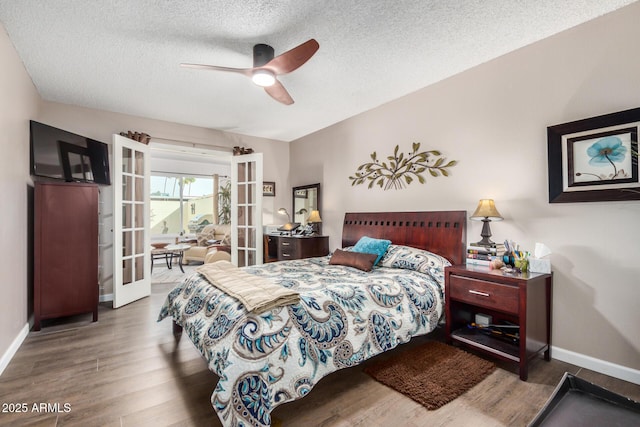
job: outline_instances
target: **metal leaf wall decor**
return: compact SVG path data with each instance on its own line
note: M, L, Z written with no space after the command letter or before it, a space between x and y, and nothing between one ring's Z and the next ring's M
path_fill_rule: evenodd
M420 142L413 142L412 147L412 152L407 153L399 152L399 145L395 147L393 155L387 156L386 160L379 160L375 151L370 155L372 161L359 166L353 176L349 176L353 186L367 183L370 190L375 184L384 190L393 189L402 189L416 180L422 184L426 182L424 175L427 171L433 177L450 175L447 169L455 166L458 162L454 160L446 162L440 151L432 150L419 152L420 148Z

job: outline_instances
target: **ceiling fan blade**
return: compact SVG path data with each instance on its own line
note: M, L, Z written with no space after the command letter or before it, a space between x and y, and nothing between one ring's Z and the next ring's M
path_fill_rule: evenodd
M273 98L278 101L286 105L290 105L294 103L294 101L290 95L281 83L281 82L276 79L275 83L271 86L264 87L265 91Z
M235 68L218 66L199 64L181 63L180 65L181 67L198 69L204 69L208 70L221 71L232 72L242 74L248 77L252 76L253 68Z
M304 64L314 55L319 48L318 42L314 39L311 39L294 48L274 58L261 68L268 68L278 75L290 73Z

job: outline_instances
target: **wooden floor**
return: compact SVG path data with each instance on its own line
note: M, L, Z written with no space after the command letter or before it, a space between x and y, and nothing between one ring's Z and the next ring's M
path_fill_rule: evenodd
M108 304L101 304L98 323L91 323L89 315L45 326L40 332L31 332L0 378L0 426L221 426L209 401L217 379L185 336L176 346L169 319L156 323L158 311L173 283L185 276L178 270L155 266L152 296L113 311ZM628 383L557 361L545 362L539 359L531 366L528 383L520 381L513 365L502 366L481 383L456 400L435 411L429 411L410 399L374 381L357 367L341 371L323 379L305 399L279 406L272 414L278 426L393 426L524 426L536 415L566 371L635 400L640 400L640 386ZM414 339L414 344L443 337L440 331L431 336ZM27 411L17 413L15 404Z

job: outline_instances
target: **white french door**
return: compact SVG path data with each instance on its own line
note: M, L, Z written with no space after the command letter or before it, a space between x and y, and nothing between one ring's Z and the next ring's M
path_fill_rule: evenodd
M231 193L232 251L232 263L239 267L254 265L263 263L263 237L262 226L263 164L262 153L254 153L249 155L233 156L231 162L231 169L232 189Z
M113 187L114 193L113 222L114 272L113 281L114 293L113 308L117 308L150 295L151 285L150 258L150 212L149 207L150 159L149 146L118 135L113 134Z

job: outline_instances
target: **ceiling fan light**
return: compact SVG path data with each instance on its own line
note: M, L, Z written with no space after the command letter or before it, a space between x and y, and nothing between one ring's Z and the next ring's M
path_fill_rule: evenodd
M271 71L263 69L259 69L254 71L252 77L252 81L257 85L264 87L272 86L275 82L275 75Z

